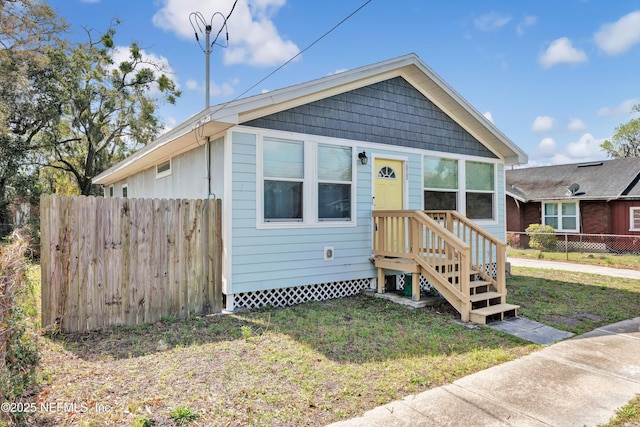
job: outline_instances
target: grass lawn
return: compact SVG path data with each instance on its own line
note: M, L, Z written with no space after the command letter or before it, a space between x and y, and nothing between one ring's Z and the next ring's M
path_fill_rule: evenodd
M89 333L42 336L39 387L30 398L31 402L76 403L79 410L40 411L27 416L28 425L132 426L138 425L172 426L183 421L192 425L267 426L317 426L358 415L378 405L451 382L458 378L530 353L541 347L485 327L469 328L458 323L459 316L447 305L414 311L368 295L308 303L282 309L265 309L235 314L204 317L194 316L184 320L165 319L156 324L133 328L117 327ZM602 325L637 316L640 311L640 290L636 281L576 273L552 272L514 267L508 283L509 301L523 306L522 315L574 333L581 333Z
M557 261L596 265L617 268L640 270L640 256L627 254L597 253L569 252L568 254L564 252L553 252L541 251L533 249L514 249L509 247L507 251L507 256L517 258L540 259L552 261Z

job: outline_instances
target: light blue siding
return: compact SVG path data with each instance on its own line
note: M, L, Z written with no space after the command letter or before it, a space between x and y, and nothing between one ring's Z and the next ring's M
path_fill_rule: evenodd
M496 223L486 224L480 224L485 230L504 242L506 238L505 195L505 190L504 185L505 181L504 170L504 164L498 163L496 166L496 200L495 200L497 211Z
M237 293L375 277L377 272L370 261L372 234L372 180L374 157L404 159L406 163L405 174L405 185L407 209L423 209L423 179L422 174L423 152L400 147L394 150L382 145L376 146L354 147L354 155L364 149L371 160L369 165L361 165L358 161L354 173L356 226L325 227L309 226L271 229L257 227L257 184L259 180L256 173L257 157L256 152L257 134L237 131L232 133L232 156L231 261L232 265L229 292ZM504 166L499 163L496 168L496 200L497 221L481 225L484 229L500 238L504 239ZM334 260L324 260L324 246L334 247Z
M256 174L256 134L232 132L232 243L231 254L232 270L230 292L236 293L373 277L375 272L369 259L371 255L371 200L369 168L360 164L355 172L357 184L356 227L315 227L264 229L257 229L256 188L258 180ZM324 246L333 246L335 259L324 261Z

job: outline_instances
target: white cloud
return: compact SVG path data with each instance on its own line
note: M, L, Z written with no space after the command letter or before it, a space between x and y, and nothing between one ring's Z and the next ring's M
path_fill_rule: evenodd
M605 117L609 116L618 117L624 116L632 112L632 107L640 102L637 98L633 98L624 101L617 106L611 107L606 106L601 108L597 111L597 115L601 117Z
M327 75L333 75L348 71L350 69L342 68L340 69L338 69L333 72L332 72Z
M164 120L162 133L165 133L173 128L177 125L177 121L175 118L171 117L166 117Z
M483 116L492 123L494 123L492 113L489 111L488 111L484 113Z
M235 8L227 24L229 35L229 45L224 51L223 56L225 64L246 64L254 66L269 66L278 65L288 60L297 54L301 50L291 41L283 39L271 18L285 3L285 0L250 0L237 3ZM194 32L189 20L189 14L185 11L199 11L208 22L216 11L226 16L231 10L234 0L220 0L216 2L203 2L199 0L165 0L163 6L153 17L153 23L158 27L174 33L183 39L194 40ZM213 22L213 36L219 30L223 19L218 14Z
M594 36L594 40L600 49L609 55L618 55L626 52L634 45L640 43L640 9L623 16L617 21L613 23L607 23L601 26Z
M535 119L532 125L531 130L536 133L540 134L549 132L555 128L555 119L549 116L539 116L535 118Z
M491 12L477 17L474 21L475 26L480 30L485 31L492 31L500 28L507 24L511 20L511 16L500 14L496 12Z
M561 63L571 63L575 64L585 62L588 60L586 53L582 50L573 47L572 42L566 36L553 41L546 50L546 51L539 56L539 62L544 68L549 68Z
M517 34L519 35L523 35L526 29L533 26L537 23L537 17L535 16L526 16L517 26Z
M211 81L209 89L211 97L231 96L235 91L235 87L238 83L238 79L235 79L230 82L219 84L212 82ZM200 83L193 79L190 79L186 81L185 85L187 89L196 91L200 92L204 94L206 90L205 84L204 82Z
M234 86L230 83L225 82L220 85L213 83L210 84L210 95L215 97L224 96L228 96L234 93Z
M553 165L557 165L575 163L575 160L564 154L560 153L557 154L550 158L549 163L549 164Z
M570 132L575 133L580 133L586 130L587 126L585 122L580 119L576 118L573 118L569 120L567 127L567 128Z
M557 145L555 141L551 138L545 138L540 141L537 151L541 154L540 155L544 157L549 158L556 154L557 149Z
M569 143L566 149L567 154L573 159L598 158L602 158L604 154L600 148L600 146L604 140L595 138L589 133L584 133L577 142Z
M584 133L577 141L569 143L561 150L555 140L551 138L543 138L538 145L536 152L537 159L531 159L528 166L541 165L550 165L567 164L579 162L601 160L607 157L605 153L599 147L604 140L593 137L591 133Z

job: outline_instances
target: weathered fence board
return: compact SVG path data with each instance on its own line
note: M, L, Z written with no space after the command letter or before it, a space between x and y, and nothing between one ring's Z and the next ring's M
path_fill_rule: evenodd
M162 317L184 317L192 313L206 314L220 312L222 308L221 268L222 244L221 200L136 199L43 195L41 199L41 231L42 309L41 322L43 327L54 327L66 332L84 331L111 325L132 325L156 322Z

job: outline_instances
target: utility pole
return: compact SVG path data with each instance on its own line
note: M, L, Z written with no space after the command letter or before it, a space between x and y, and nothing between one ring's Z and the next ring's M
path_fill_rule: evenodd
M205 103L207 110L210 105L210 57L214 44L224 48L228 47L228 33L227 22L233 11L238 0L235 1L232 8L226 18L221 12L215 12L207 22L202 13L198 12L193 12L188 16L195 33L195 37L204 53L206 62ZM211 34L213 26L213 21L218 15L222 20L219 30L211 42ZM224 44L219 43L218 39L223 30L225 30L226 39ZM205 36L205 45L203 46L198 35L199 33Z

